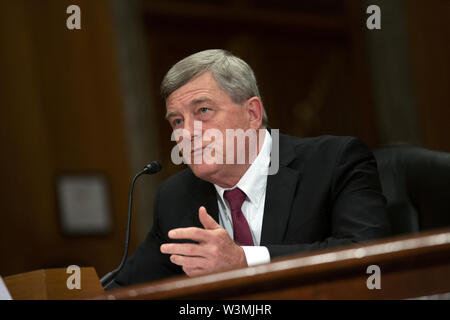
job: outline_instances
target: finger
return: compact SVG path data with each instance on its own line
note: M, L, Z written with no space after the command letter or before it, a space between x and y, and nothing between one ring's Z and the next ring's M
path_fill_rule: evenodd
M205 242L208 238L208 234L207 236L206 230L199 228L193 227L190 227L186 228L179 228L171 230L170 230L168 234L169 238L174 239L188 239L200 242Z
M202 254L203 250L201 250L200 246L196 244L190 244L185 243L181 244L165 244L161 245L160 249L162 253L167 254L172 254L188 256L204 256L204 254Z
M199 219L205 229L210 230L220 228L220 226L207 212L205 207L201 206L199 209Z
M185 268L192 269L201 268L205 263L205 259L201 257L192 257L177 255L171 255L170 257L170 261L175 264L181 266Z

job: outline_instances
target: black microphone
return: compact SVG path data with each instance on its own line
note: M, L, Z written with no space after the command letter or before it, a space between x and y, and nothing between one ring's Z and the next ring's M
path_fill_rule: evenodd
M162 169L162 164L158 161L153 161L146 165L143 170L136 174L132 181L130 185L129 195L128 210L127 226L126 231L125 244L123 256L120 264L117 268L105 275L100 281L104 289L108 289L117 275L121 270L125 264L128 253L129 242L130 236L131 220L132 212L132 202L134 185L138 177L139 177L143 174L154 174L158 172Z

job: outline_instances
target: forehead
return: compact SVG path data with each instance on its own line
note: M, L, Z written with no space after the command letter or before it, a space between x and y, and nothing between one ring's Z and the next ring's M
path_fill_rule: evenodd
M211 98L222 98L227 95L220 89L212 73L207 71L206 73L194 78L181 87L176 90L168 96L166 103L167 108L172 107L179 104L184 104L188 103L193 99L201 95L207 96Z

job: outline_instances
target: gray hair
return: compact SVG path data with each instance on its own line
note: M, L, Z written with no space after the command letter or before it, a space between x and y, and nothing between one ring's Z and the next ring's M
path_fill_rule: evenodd
M235 104L242 104L251 97L257 97L262 100L258 88L254 73L250 66L244 61L226 50L218 49L209 49L193 54L176 63L166 74L161 84L161 95L166 101L168 96L176 90L184 85L192 79L208 71L212 73L218 85L232 100ZM263 114L262 125L267 125L268 119L263 106Z

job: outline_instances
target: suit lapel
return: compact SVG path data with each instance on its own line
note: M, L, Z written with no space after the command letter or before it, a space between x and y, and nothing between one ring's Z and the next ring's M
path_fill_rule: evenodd
M295 159L295 153L292 145L285 136L280 135L279 143L280 161L280 167L277 174L268 176L262 229L260 245L277 244L281 243L284 237L289 219L292 203L299 179L300 172L286 166Z
M279 243L283 240L289 218L291 207L297 184L299 172L287 167L280 167L279 172L275 175L268 176L264 213L261 238L261 245L270 244L275 244Z
M211 217L213 217L216 222L219 223L218 206L216 194L216 190L213 184L207 182L202 180L195 177L196 182L197 182L192 194L193 194L193 199L192 204L191 211L193 215L193 223L195 227L203 228L203 227L199 220L198 213L200 206L204 206Z

